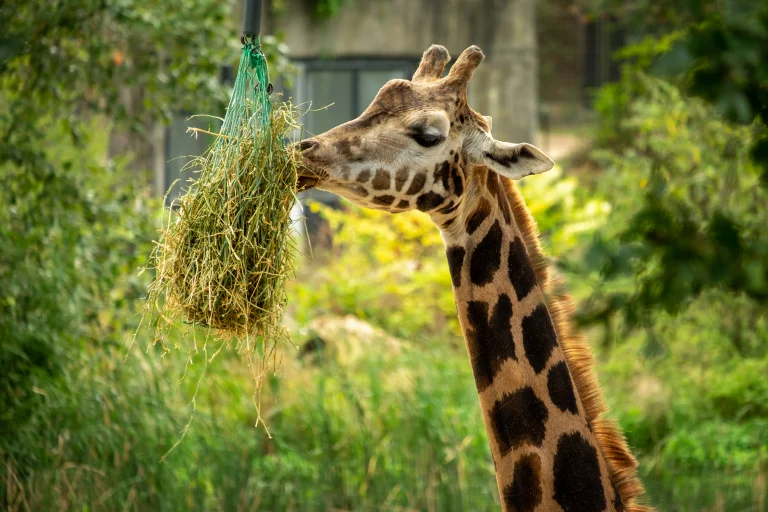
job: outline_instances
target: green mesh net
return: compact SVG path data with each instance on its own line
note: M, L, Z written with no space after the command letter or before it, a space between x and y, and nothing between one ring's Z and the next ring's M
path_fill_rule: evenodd
M249 130L257 136L265 136L264 131L270 129L270 118L272 107L270 97L271 87L266 57L261 50L260 39L256 36L252 38L243 38L244 44L232 94L220 132L224 136L217 140L214 147L224 144L231 138L238 138L242 133L244 123L254 124Z

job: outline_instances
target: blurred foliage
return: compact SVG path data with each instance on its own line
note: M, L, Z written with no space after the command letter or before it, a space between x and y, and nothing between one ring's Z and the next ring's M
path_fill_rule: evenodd
M12 509L48 510L52 502L61 510L113 510L127 508L159 510L233 510L252 509L301 511L334 510L498 510L498 499L489 449L466 356L458 358L450 348L439 344L394 353L373 345L364 358L345 366L326 358L321 363L285 357L281 379L272 379L270 386L276 400L265 405L273 438L254 428L255 408L241 386L251 378L232 353L224 351L215 365L191 365L181 393L175 378L179 369L172 359L134 353L126 362L112 350L98 350L79 355L79 371L39 398L47 413L36 415L37 436L18 441L18 446L37 458L33 466L13 457L0 466L0 502ZM205 384L197 392L195 422L182 443L160 464L160 458L177 439L189 416L184 401L205 371Z
M752 126L756 133L751 142L751 158L762 171L762 184L768 188L768 63L768 2L752 0L725 0L717 2L702 0L576 0L574 6L586 14L609 20L630 34L639 43L629 47L629 52L646 61L648 56L654 56L652 69L656 74L667 77L679 85L688 95L699 97L716 106L728 121ZM662 50L647 52L654 42L664 42Z
M225 104L226 90L219 81L220 67L237 59L239 40L234 34L229 38L221 31L227 24L231 7L229 3L209 0L188 0L171 5L161 2L135 2L131 0L63 2L53 3L34 0L4 2L0 9L0 18L7 29L0 44L0 82L6 101L0 122L11 139L3 137L3 145L29 147L35 141L24 143L28 128L43 113L55 115L70 123L73 139L77 137L76 126L78 117L91 112L103 112L137 130L144 130L145 116L170 118L173 111L206 106L205 111ZM120 95L127 87L142 97L141 111L132 111Z
M591 12L608 15L635 36L636 42L617 52L622 65L622 80L599 89L594 102L600 118L595 160L608 169L600 183L599 192L612 198L614 225L599 232L583 261L574 262L584 273L600 269L604 278L581 320L602 323L608 327L618 312L628 327L652 327L652 317L660 312L678 313L704 291L714 289L748 297L750 310L764 311L768 300L768 240L764 228L768 219L768 132L765 125L768 101L768 3L733 0L722 2L607 2L590 4ZM651 73L664 79L650 78Z
M749 157L749 143L754 135L753 128L730 124L721 119L714 109L699 100L685 99L674 85L640 75L637 79L644 93L630 103L620 129L628 142L594 152L598 163L607 169L598 186L600 193L611 196L612 222L599 232L584 259L573 263L587 273L589 268L602 270L606 283L596 293L584 319L590 321L604 320L620 311L630 326L647 324L653 311L678 312L702 291L712 288L724 289L735 295L743 294L751 299L755 307L763 307L768 297L768 235L764 228L768 221L768 191L760 186L760 171ZM611 103L616 94L616 87L604 89L598 103L601 108Z
M742 0L722 0L715 2L708 0L555 0L584 15L612 20L639 31L658 35L674 30L690 26L723 14L731 16L749 14L759 11L762 7L760 1Z
M613 413L619 418L636 453L641 457L646 485L660 510L699 500L699 508L718 506L725 510L763 510L765 502L764 476L768 451L765 372L768 367L768 231L768 188L765 181L768 158L764 158L768 74L768 3L744 1L704 2L682 0L615 2L589 2L591 11L622 26L636 41L616 54L622 65L621 79L596 91L595 106L598 114L592 159L600 171L584 178L591 194L608 202L609 219L595 230L593 239L557 260L580 299L579 321L603 326L603 360L599 369ZM721 476L693 475L704 466Z
M311 201L309 207L315 211L320 211L334 235L332 248L312 262L312 276L291 283L296 301L290 305L298 321L303 322L322 312L341 314L352 314L379 325L398 336L410 337L417 332L436 334L457 332L458 326L449 277L445 272L446 264L442 239L428 216L415 212L392 216L382 212L350 206L338 211ZM342 281L337 278L341 275L346 276Z
M144 293L148 281L137 277L139 266L144 262L155 228L152 211L157 209L157 202L150 201L146 190L123 178L119 187L114 186L121 173L120 165L105 166L95 155L104 154L106 139L84 138L83 153L64 151L69 135L62 126L48 125L45 138L40 140L45 157L56 161L58 165L19 167L6 163L0 165L0 338L2 342L0 353L0 430L15 434L0 437L0 449L18 465L29 471L48 456L38 450L42 424L53 420L49 402L51 396L68 395L67 382L76 378L84 357L93 351L112 351L122 346L135 316L137 301Z
M731 122L752 125L756 133L751 143L751 158L762 170L763 186L768 187L768 132L765 127L768 122L768 6L767 2L739 1L732 0L724 3L721 11L709 14L699 23L682 32L669 51L662 55L654 67L657 73L669 76L681 76L680 84L685 92L710 102Z
M0 7L0 17L6 30L0 43L0 212L3 248L0 267L3 343L2 363L6 370L0 378L1 425L24 428L26 418L44 396L43 379L61 374L91 342L106 343L114 335L124 336L120 326L141 289L132 274L139 265L154 226L144 192L122 174L118 162L106 162L107 140L103 131L108 119L143 129L145 120L176 108L222 95L216 76L225 47L210 44L218 35L229 8L216 1L188 1L183 9L169 9L165 6L88 0L83 2L4 2ZM125 85L143 93L143 109L129 112L118 98ZM218 48L190 55L190 44Z
M726 292L711 290L698 297L681 313L675 316L663 315L655 318L653 329L655 345L639 332L624 335L622 343L615 345L600 365L599 372L613 414L619 419L635 452L641 459L645 482L659 509L673 509L683 503L699 502L699 508L710 507L725 495L724 510L763 510L758 504L767 497L765 489L759 482L765 477L765 467L768 460L768 415L765 405L768 394L768 382L764 377L768 361L768 349L764 342L768 335L768 318L757 316L746 297L729 297ZM709 476L697 473L703 467L709 468Z
M229 96L229 86L221 81L223 68L237 65L240 52L239 34L230 21L234 3L211 0L186 0L174 2L138 2L131 0L89 0L51 3L39 0L11 0L0 4L0 18L5 29L0 41L0 160L19 165L40 165L44 156L39 149L43 134L38 122L41 115L50 116L66 128L76 146L83 137L81 119L92 114L104 114L119 125L145 135L155 120L169 121L174 112L214 113L223 111ZM276 37L265 36L263 42L273 76L290 73L290 66L284 54L285 48Z

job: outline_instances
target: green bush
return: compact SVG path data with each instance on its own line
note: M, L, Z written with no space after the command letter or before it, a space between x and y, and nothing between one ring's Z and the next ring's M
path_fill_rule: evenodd
M0 353L0 429L6 432L13 429L21 439L5 436L0 440L0 449L14 457L37 447L23 442L24 434L39 435L34 419L54 389L63 384L84 355L94 350L121 347L135 312L136 300L143 295L146 279L137 278L137 269L144 260L154 228L153 211L158 203L149 200L147 191L124 182L116 186L119 169L104 166L88 153L104 154L104 138L86 144L83 154L70 154L56 166L41 162L36 166L21 167L0 164L0 325L3 349ZM62 134L52 125L47 140L41 141L53 155L61 148Z
M632 144L597 150L594 157L605 170L596 191L610 202L612 221L597 232L582 261L574 261L574 272L587 273L600 270L606 280L593 296L585 315L586 321L606 321L618 311L629 326L649 325L655 312L677 313L704 291L714 289L729 290L735 297L746 295L753 307L763 306L768 288L768 239L763 228L768 222L768 192L760 186L760 170L750 161L748 146L753 131L748 127L735 126L723 121L713 109L699 100L684 99L674 86L655 79L640 77L645 93L632 102L623 126L632 136Z

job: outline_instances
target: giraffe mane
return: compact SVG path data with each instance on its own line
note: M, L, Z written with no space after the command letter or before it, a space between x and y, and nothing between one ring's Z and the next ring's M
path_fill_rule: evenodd
M575 308L571 295L562 291L563 279L550 270L548 261L541 248L538 227L529 212L522 196L511 179L500 177L506 197L509 199L515 221L519 229L547 303L557 336L562 345L567 365L570 371L590 424L597 440L598 447L606 461L610 475L622 499L626 512L655 512L654 508L642 503L645 491L637 475L637 461L630 451L625 437L616 421L602 416L608 409L600 390L594 367L594 358L585 337L572 332L570 320Z

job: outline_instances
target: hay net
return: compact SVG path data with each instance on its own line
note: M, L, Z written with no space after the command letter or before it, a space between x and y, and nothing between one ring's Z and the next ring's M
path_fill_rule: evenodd
M267 64L257 36L243 37L243 50L231 98L220 130L211 146L203 155L190 161L184 168L195 168L199 173L187 192L178 198L150 260L157 273L148 294L150 308L159 312L158 327L171 325L180 314L187 323L215 329L218 338L238 337L238 350L267 356L267 345L274 346L288 337L281 320L285 301L284 282L293 275L295 247L290 213L295 201L297 157L285 140L299 128L297 110L285 101L272 105Z

